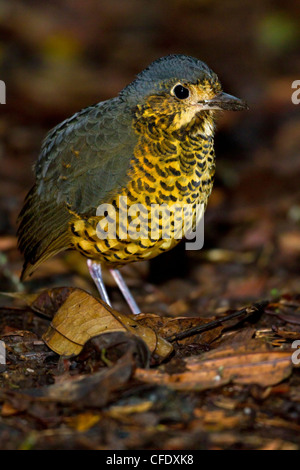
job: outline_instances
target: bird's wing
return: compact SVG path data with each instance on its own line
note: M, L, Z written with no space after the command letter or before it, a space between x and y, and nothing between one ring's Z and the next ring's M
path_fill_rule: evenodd
M76 214L82 217L95 216L98 205L107 201L108 196L118 192L126 183L137 138L132 127L132 118L130 112L124 108L123 102L116 98L85 109L60 124L49 133L44 141L40 155L35 167L36 175L36 183L27 196L24 206L20 214L18 233L20 250L24 253L25 262L22 277L28 276L40 263L58 252L70 247L70 239L68 231L69 222Z
M37 191L42 200L49 200L55 197L58 204L65 203L75 212L80 215L95 215L98 205L103 202L107 202L107 196L126 184L126 180L137 139L136 135L132 127L132 116L118 97L83 110L50 131L43 144L41 153L36 166Z

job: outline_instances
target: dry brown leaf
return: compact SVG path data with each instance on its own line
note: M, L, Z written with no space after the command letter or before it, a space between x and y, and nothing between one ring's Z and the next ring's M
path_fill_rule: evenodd
M53 319L50 327L44 335L43 338L48 346L60 355L67 356L75 355L79 354L86 342L92 338L101 334L106 333L120 331L126 331L138 336L145 341L151 353L159 356L166 357L172 352L172 345L162 338L158 337L153 329L141 325L130 316L123 315L110 307L102 301L79 289L74 289L68 296L57 312Z
M255 384L265 387L277 384L288 377L292 371L293 365L291 361L291 351L287 350L268 350L264 345L258 344L254 341L244 346L234 349L229 346L224 348L219 348L211 351L200 356L193 356L185 359L184 362L186 368L185 372L170 374L157 370L151 370L137 369L135 374L137 379L149 383L163 384L179 390L204 390L214 388L230 382L242 384Z
M300 331L295 331L287 330L283 328L276 328L276 334L279 336L288 340L294 341L295 340L300 339Z
M16 292L12 293L2 292L0 294L18 300L27 305L35 312L42 314L50 318L52 318L56 312L66 299L73 290L73 288L69 287L58 287L60 288L49 289L43 290L37 293L29 294L22 292Z
M156 335L155 331L150 328L144 327L135 322L135 318L131 316L123 315L111 308L101 300L95 298L86 292L77 288L62 287L42 291L36 294L14 293L3 294L14 298L26 303L33 310L51 318L54 317L51 326L44 335L43 338L47 345L58 354L66 356L76 355L80 353L85 343L93 337L103 333L118 331L128 331L142 338L146 343L148 347L155 357L162 359L166 357L172 352L173 348L171 344Z
M279 350L267 351L260 350L247 352L246 347L244 351L236 352L231 356L229 351L221 357L213 356L209 356L209 353L201 360L194 357L186 360L186 364L188 371L198 374L199 370L212 369L223 379L227 379L235 383L246 384L257 384L263 387L274 385L280 382L289 376L293 366L291 360L291 352Z
M90 412L84 412L86 413L81 413L75 416L67 417L64 420L68 426L80 432L84 432L88 430L94 426L100 419L100 416Z
M144 401L135 404L129 405L117 406L119 405L113 406L111 406L108 411L107 409L106 415L111 417L115 419L121 419L125 416L137 413L143 413L149 411L153 406L153 402L151 401Z
M179 333L195 327L209 323L211 319L196 317L176 317L178 318L163 317L153 314L140 314L137 319L138 323L154 329L158 334L164 338L167 338ZM177 343L186 345L193 343L198 343L203 345L207 345L209 344L220 336L224 327L221 325L210 330L177 341Z
M144 326L138 322L134 316L124 315L110 307L101 300L94 297L82 289L66 287L62 287L43 291L37 294L24 294L22 293L12 294L13 297L23 301L33 310L52 318L51 325L43 336L44 340L49 347L58 354L67 357L79 354L88 340L101 334L119 331L128 332L140 337L147 345L153 356L160 360L166 358L173 350L172 345L161 337L157 335L155 330L150 327Z
M195 372L188 372L169 374L156 369L145 369L137 368L135 372L135 378L143 382L160 385L165 385L177 390L186 390L201 391L218 387L229 382L228 378L226 379L219 376L214 369L210 370L205 369L197 371L197 375Z

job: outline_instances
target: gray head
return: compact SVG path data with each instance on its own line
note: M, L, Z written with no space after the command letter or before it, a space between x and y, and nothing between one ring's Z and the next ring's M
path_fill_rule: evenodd
M135 98L139 101L147 96L162 93L169 92L171 87L175 85L177 82L189 84L212 83L210 84L220 90L220 84L217 75L203 62L195 58L181 54L173 54L158 59L151 63L148 67L138 74L135 80L121 91L120 96L126 99Z
M203 62L193 57L180 54L174 54L160 58L152 63L138 75L135 80L121 91L119 97L131 106L141 105L151 97L164 97L167 101L168 107L175 107L179 110L185 107L186 110L192 106L194 112L209 110L223 109L228 110L238 110L247 109L247 105L244 101L222 92L222 87L217 75Z

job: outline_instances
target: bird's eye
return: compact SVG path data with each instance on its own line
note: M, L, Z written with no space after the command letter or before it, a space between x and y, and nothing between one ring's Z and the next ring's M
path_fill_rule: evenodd
M172 92L175 96L177 98L181 100L187 99L189 97L190 93L189 89L180 84L178 84L173 88Z

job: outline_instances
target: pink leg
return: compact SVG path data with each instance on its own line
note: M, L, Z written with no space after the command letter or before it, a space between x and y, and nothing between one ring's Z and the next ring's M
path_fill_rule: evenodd
M88 258L87 262L88 268L91 276L93 280L96 285L102 299L105 302L111 307L111 303L106 290L103 280L102 275L102 271L100 263L94 261Z
M141 313L140 310L123 278L123 277L118 269L110 269L110 271L116 282L125 299L133 314L137 314Z

